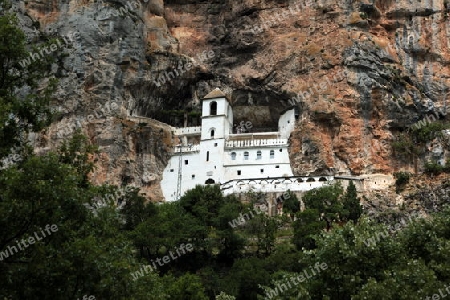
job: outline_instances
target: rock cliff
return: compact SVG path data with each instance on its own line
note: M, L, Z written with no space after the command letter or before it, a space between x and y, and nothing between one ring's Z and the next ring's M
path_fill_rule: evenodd
M334 0L301 1L278 0L207 1L191 0L30 0L13 2L13 7L32 46L52 36L66 42L52 54L58 58L53 69L60 82L53 106L61 113L49 130L31 136L38 152L48 151L67 139L78 126L101 150L92 179L97 183L131 183L142 188L151 201L161 201L159 182L173 143L170 127L157 120L181 126L184 121L173 112L185 111L195 115L202 97L214 88L220 87L231 99L238 123L243 120L265 127L276 126L280 112L292 105L298 106L300 116L291 140L291 157L294 173L300 175L319 173L331 167L340 174L392 173L398 170L420 171L424 161L430 158L441 160L448 156L449 146L438 139L428 145L428 151L415 160L399 159L393 154L392 142L409 127L430 114L446 119L449 104L446 98L450 84L449 49L450 27L449 21L450 5L448 0L376 0L372 1Z

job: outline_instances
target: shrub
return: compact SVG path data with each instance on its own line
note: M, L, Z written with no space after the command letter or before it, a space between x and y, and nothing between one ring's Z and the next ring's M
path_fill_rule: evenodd
M421 143L425 143L431 140L440 135L441 135L441 131L447 129L450 125L439 122L433 122L417 127L417 125L412 127L412 135L416 138L417 142Z
M396 187L396 191L397 193L401 191L409 181L411 176L412 175L408 172L404 172L400 171L402 172L396 172L393 174L396 179L396 183L395 181Z
M430 174L437 175L443 172L444 171L444 167L439 164L435 162L426 162L425 165L425 173Z
M411 174L408 172L404 172L400 171L402 172L396 172L393 174L396 179L396 186L402 186L408 183L409 183L409 178L410 180Z

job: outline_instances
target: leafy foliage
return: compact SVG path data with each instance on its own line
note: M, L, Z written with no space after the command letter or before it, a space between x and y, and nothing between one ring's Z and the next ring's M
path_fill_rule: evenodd
M347 188L346 193L343 195L342 200L343 206L343 210L342 217L343 215L343 220L347 221L351 220L351 221L355 222L359 219L363 212L362 207L360 203L360 199L357 197L357 193L356 188L353 182L351 180Z
M412 131L411 131L413 139L417 142L420 143L425 143L437 137L441 136L441 131L449 128L450 124L446 124L438 121L434 121L432 122L427 122L424 124L419 124L422 126L412 126Z
M421 152L421 148L414 143L410 134L402 134L392 143L392 147L395 152L396 155L409 157L412 156L416 156L420 154Z
M396 185L398 186L402 186L408 183L410 183L409 182L411 175L409 172L395 172L393 175L396 180Z
M12 15L7 13L0 16L0 159L8 155L12 148L22 148L26 146L26 139L24 133L31 131L40 131L50 123L52 115L48 105L52 93L55 89L55 80L50 79L43 83L43 77L49 72L50 61L45 59L33 61L30 65L23 66L19 63L29 55L25 47L25 35L18 27L18 19ZM1 0L0 5L5 7L5 1Z
M343 192L343 188L339 183L335 183L337 184L327 186L309 191L304 195L303 200L307 209L316 209L320 214L320 218L326 222L328 231L331 227L333 222L338 221L342 219L343 207L342 203L339 199Z
M41 241L16 253L10 252L10 255L0 262L2 286L0 293L0 298L26 299L30 298L49 299L76 298L88 293L104 299L148 299L139 296L141 287L131 281L130 271L138 266L133 253L132 245L121 232L122 222L116 209L112 204L93 210L87 209L86 205L99 190L84 183L84 174L80 172L78 161L68 161L63 164L61 157L51 153L41 157L31 157L22 164L0 171L1 200L0 205L0 224L5 229L0 234L0 248L4 252L22 240L41 232L46 225L56 225L59 230ZM157 289L161 283L156 281L149 285ZM81 152L81 157L89 156L88 152ZM18 284L24 285L23 289L17 289ZM80 149L90 149L86 144ZM52 289L48 286L61 287Z
M434 175L438 175L443 172L448 170L447 169L446 166L443 166L438 163L434 162L426 162L424 166L425 170L425 173Z
M26 57L23 33L17 29L17 20L12 16L4 15L0 17L0 147L0 159L16 151L24 156L21 162L0 170L0 263L0 299L74 299L93 294L98 299L239 299L262 299L268 290L279 287L291 278L319 264L327 266L293 288L280 292L277 299L421 299L437 293L450 279L450 208L425 220L417 220L404 229L394 232L363 217L355 186L351 183L345 192L338 183L305 193L303 200L307 208L300 213L298 199L291 193L284 203L285 211L295 215L296 221L256 213L240 228L231 227L232 221L253 209L252 205L264 201L262 193L248 207L234 197L223 197L218 186L198 186L184 195L178 202L156 205L146 202L137 189L107 185L93 186L88 179L93 168L92 159L98 149L78 132L56 152L40 156L33 156L24 138L30 130L40 130L49 122L50 112L47 104L51 96L51 82L37 93L37 87L46 71L45 60L24 68L19 62ZM180 244L193 244L193 250L134 280L131 274L154 259L160 258ZM17 251L10 251L20 240L26 240L53 223L59 229L40 241ZM279 231L285 227L293 227L292 243L280 242ZM416 134L419 140L427 140L436 127L431 127ZM397 174L398 185L407 180L405 174ZM98 198L103 203L99 206L92 205ZM413 153L410 143L403 148ZM124 204L122 210L117 207L118 203Z
M326 226L326 222L323 220L321 220L319 210L315 209L307 209L297 214L297 219L294 223L294 233L293 242L299 250L304 249L312 249L316 248L315 235L319 234Z
M283 200L283 211L287 213L293 214L297 213L300 209L300 203L296 195L292 192L288 190L286 193L287 193L287 197L284 198L287 198Z

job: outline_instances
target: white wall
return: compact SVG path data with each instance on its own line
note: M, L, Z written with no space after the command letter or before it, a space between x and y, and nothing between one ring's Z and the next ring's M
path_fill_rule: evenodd
M179 154L175 153L170 159L163 173L163 178L161 182L161 187L166 201L173 201L177 200L176 195L178 178ZM192 174L196 174L201 158L198 150L197 152L183 153L182 158L182 169L183 173L182 180L182 196L190 187L194 187L198 182L198 178L192 179L191 176ZM184 160L188 160L188 164L186 165Z
M225 132L225 137L229 137L227 136L232 133L233 125L233 120L234 116L233 113L232 108L229 104L228 107L228 122L229 126L228 131Z
M280 137L283 138L289 138L290 134L293 130L295 126L295 109L293 109L286 111L280 118L278 124L278 130L280 133Z
M228 118L228 105L229 107L228 101L224 98L214 98L212 99L204 99L202 103L202 117L210 116L210 104L215 101L217 104L217 111L216 115L223 115Z
M334 178L331 176L323 176L319 177L311 177L316 181L312 182L305 181L309 178L303 177L299 177L284 179L285 178L253 180L247 179L239 180L237 179L227 183L221 187L225 196L234 193L245 193L251 190L255 192L278 192L282 193L288 190L294 191L308 191L312 189L321 187L325 185L334 183ZM327 181L320 181L318 180L323 177L327 179ZM301 178L303 181L302 183L297 180Z
M364 178L364 188L367 190L384 190L395 184L395 180L393 176L392 175L376 174L371 174L367 175L363 175L359 177Z
M255 140L249 136L245 142L230 142L225 146L225 140L231 132L233 121L233 111L225 98L216 98L214 99L204 99L202 106L202 120L200 145L196 145L188 152L182 153L182 169L181 196L188 190L193 188L198 184L204 185L207 179L212 179L216 183L223 183L234 179L280 177L293 176L290 165L287 140L295 124L295 116L293 108L281 116L279 123L279 129L284 132L285 137L281 139L273 139ZM161 186L166 201L175 201L178 179L179 153L174 153L164 171ZM188 134L198 133L198 128L193 129L177 129L175 133ZM214 100L217 104L217 114L210 117L210 104ZM231 152L236 152L236 160L231 160ZM248 161L244 159L244 151L249 153ZM261 159L257 159L257 151L261 151ZM214 129L214 138L211 138L210 129ZM274 150L274 157L270 158L270 150ZM188 151L185 146L182 151ZM206 160L209 151L209 161ZM237 175L239 170L242 175Z
M214 129L214 138L216 139L221 138L225 138L225 132L229 127L228 122L226 118L222 116L216 116L214 117L210 117L202 118L202 126L201 139L204 140L210 140L211 138L211 129Z
M223 161L225 168L225 181L227 181L239 178L260 178L284 176L293 176L290 164L287 146L281 147L265 147L239 148L235 147L226 149ZM270 159L270 151L274 150L274 157ZM257 152L261 150L261 159L258 159ZM236 153L236 159L232 160L232 152ZM245 152L249 152L248 160L245 160ZM241 175L238 175L238 171L241 171Z

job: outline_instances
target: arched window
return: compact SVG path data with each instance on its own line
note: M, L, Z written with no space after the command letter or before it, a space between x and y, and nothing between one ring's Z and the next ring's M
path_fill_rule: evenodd
M249 152L245 151L247 152L244 152L244 160L248 160L249 158Z
M236 152L232 152L231 154L231 158L232 160L236 160Z
M217 115L217 102L214 101L210 103L210 115Z
M274 157L274 150L270 150L270 159L273 159Z
M213 128L211 131L211 138L214 138L215 132L215 131Z
M262 159L262 155L261 151L257 151L257 160L261 160Z
M209 161L209 151L207 151L206 160L207 161Z

